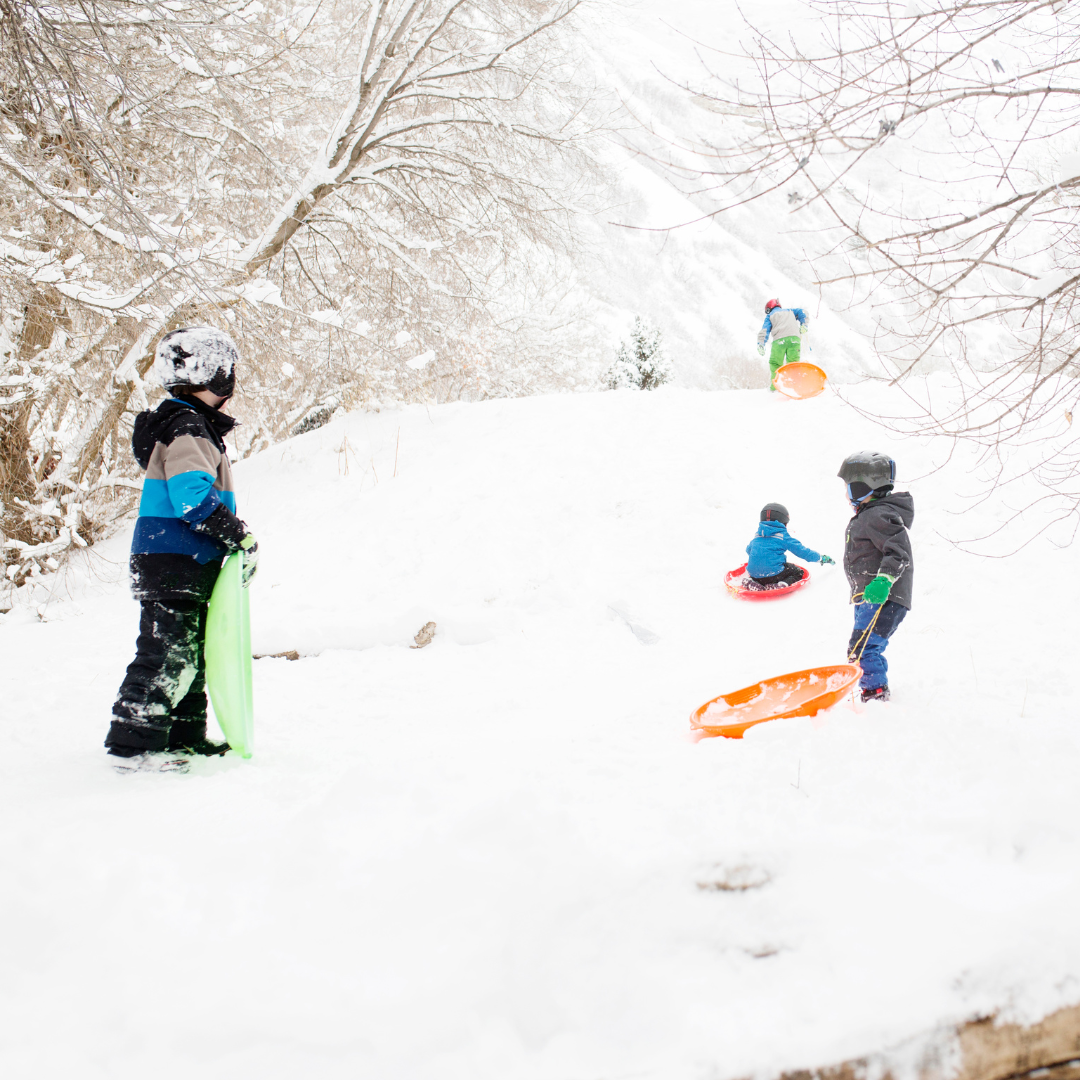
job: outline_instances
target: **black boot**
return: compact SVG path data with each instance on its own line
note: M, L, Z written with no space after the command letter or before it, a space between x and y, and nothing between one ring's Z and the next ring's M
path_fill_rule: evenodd
M204 738L196 742L176 748L182 753L205 757L221 756L228 752L230 748L228 742L216 743Z
M178 751L196 756L223 756L229 749L228 743L218 743L210 741L206 735L206 720L204 716L198 720L174 719L169 732L168 747L169 751Z
M862 702L866 702L874 700L881 701L888 701L890 698L890 691L887 685L871 689L862 688L861 693L861 698Z

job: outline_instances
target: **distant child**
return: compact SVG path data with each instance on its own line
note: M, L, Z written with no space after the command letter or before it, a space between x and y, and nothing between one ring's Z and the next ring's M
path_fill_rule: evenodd
M821 555L805 546L788 534L786 527L789 521L788 511L782 504L768 503L760 512L760 524L754 537L745 549L748 555L747 572L754 584L763 587L792 584L802 578L803 571L801 567L786 561L785 556L788 551L809 562L818 562L827 565L835 562L830 557Z
M757 339L758 354L764 356L766 343L771 333L773 342L769 360L770 372L770 390L775 391L775 378L780 367L788 363L799 362L801 353L801 337L809 328L809 315L801 308L786 309L781 307L778 299L769 299L765 306L765 319Z
M854 515L847 526L844 565L855 607L854 628L849 643L849 661L862 665L861 700L889 700L888 667L884 652L889 640L911 607L913 576L913 555L909 532L914 516L913 498L908 492L894 492L895 462L885 454L864 451L848 456L837 475L844 481Z
M125 759L165 751L207 756L225 753L229 745L207 740L204 648L208 602L226 554L245 551L243 578L245 587L255 574L257 549L254 536L236 516L231 470L224 439L237 422L219 410L234 392L238 348L225 332L200 325L166 333L155 349L154 375L171 395L152 412L144 411L136 418L133 437L134 457L146 472L130 560L132 589L142 608L136 656L126 673L113 708L113 718L105 743L110 754Z

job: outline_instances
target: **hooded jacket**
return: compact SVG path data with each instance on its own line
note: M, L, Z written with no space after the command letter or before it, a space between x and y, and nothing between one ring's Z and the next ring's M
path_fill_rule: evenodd
M161 403L155 411L140 412L135 422L132 444L136 460L146 471L130 559L132 590L138 600L207 602L226 554L237 548L247 530L235 516L236 505L230 466L223 437L235 426L236 420L200 402L170 398Z
M747 572L751 577L757 578L773 576L782 572L786 562L785 556L788 551L809 562L819 562L821 557L819 553L806 547L788 534L785 524L775 521L762 521L759 526L755 536L747 546L746 551L748 555Z
M908 530L913 523L914 507L912 495L906 492L893 492L879 498L872 498L858 507L846 530L844 565L853 601L877 574L887 574L897 579L888 597L907 609L911 608L913 576L913 553Z
M771 333L774 341L788 337L801 335L802 327L809 327L809 316L802 308L787 309L776 307L767 312L757 340L759 346L764 347Z

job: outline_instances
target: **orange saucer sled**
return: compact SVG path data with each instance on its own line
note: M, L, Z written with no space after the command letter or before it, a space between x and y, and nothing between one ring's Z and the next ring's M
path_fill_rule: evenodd
M698 708L690 717L691 726L705 736L721 736L741 739L748 728L767 721L796 716L812 716L833 706L850 691L862 674L858 664L842 664L804 670L764 680L751 686L715 698Z
M781 366L775 377L774 382L775 388L790 398L805 399L815 397L823 392L827 379L826 373L814 364L799 361Z
M810 578L809 571L802 567L802 577L794 583L752 588L746 575L747 563L743 565L727 573L724 579L725 586L731 595L739 599L752 600L766 600L788 595L806 584Z

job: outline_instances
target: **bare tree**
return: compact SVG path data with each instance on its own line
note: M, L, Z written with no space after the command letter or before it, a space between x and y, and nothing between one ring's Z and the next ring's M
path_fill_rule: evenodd
M761 199L774 208L781 193L810 250L820 287L839 303L874 312L876 347L892 381L910 397L905 428L941 434L980 446L999 486L1022 474L1037 476L1062 515L1080 521L1080 447L1070 429L1080 389L1080 242L1080 135L1080 8L1055 0L809 0L806 21L787 41L758 34L752 49L757 76L737 82L717 76L707 96L729 116L716 141L706 149L716 166L709 172L728 208ZM933 402L904 376L948 367L955 374L960 398Z
M211 169L243 168L265 184L278 165L251 150L257 138L280 153L285 146L255 106L259 98L284 86L283 42L295 44L299 33L286 21L275 38L267 25L230 3L148 3L139 7L110 0L44 4L31 0L4 0L0 6L0 440L0 536L8 579L18 581L54 561L69 545L91 543L100 525L130 504L131 480L120 474L128 459L121 422L130 395L145 404L136 380L152 338L151 324L173 299L205 292L203 263L220 257L221 239L204 233L236 206L223 185L206 189ZM245 82L242 57L264 56L258 82ZM122 399L114 391L114 383L128 388Z
M528 354L520 328L556 328L569 317L554 272L566 258L586 121L564 25L579 0L343 0L295 9L283 0L252 5L232 0L155 0L136 6L114 0L0 0L0 538L9 579L20 583L72 545L90 543L109 519L131 506L132 470L126 445L132 411L147 404L142 379L161 331L196 318L231 326L249 359L238 397L245 453L360 398L512 392L544 377L545 365Z

